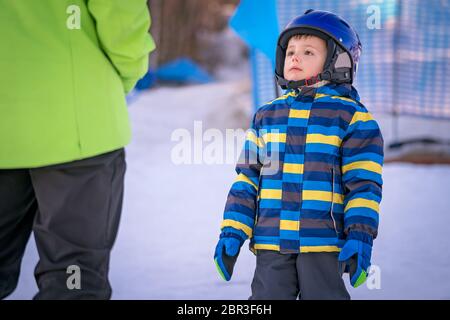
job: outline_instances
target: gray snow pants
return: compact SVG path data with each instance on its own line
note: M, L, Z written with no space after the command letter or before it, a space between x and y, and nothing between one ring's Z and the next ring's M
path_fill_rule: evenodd
M267 250L257 250L257 258L255 274L251 285L252 293L250 300L295 300L298 298L302 300L350 300L350 296L345 286L342 276L344 269L344 265L338 262L338 253L312 253L290 254L280 254L279 252Z
M112 296L108 275L110 253L117 233L121 212L124 187L124 176L126 168L124 149L114 151L90 158L67 163L31 169L0 170L0 299L9 295L17 286L23 254L32 230L33 231L39 256L39 261L35 269L35 276L39 290L34 299L108 299ZM77 277L75 268L79 268L79 278L68 279L72 276Z

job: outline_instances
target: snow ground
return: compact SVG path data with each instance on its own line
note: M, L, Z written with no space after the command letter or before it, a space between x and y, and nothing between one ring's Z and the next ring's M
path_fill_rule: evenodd
M203 120L203 128L237 128L248 125L250 111L249 83L232 81L196 86L154 89L143 94L129 107L133 129L133 141L127 148L128 167L123 215L117 240L111 257L110 278L113 288L113 299L247 299L250 294L250 286L256 260L245 244L238 260L232 280L227 283L221 280L216 271L212 258L219 231L219 227L228 190L234 178L234 164L206 164L176 165L171 162L171 150L177 144L170 139L174 129L185 128L192 132L195 120ZM375 241L372 263L379 266L381 271L381 289L370 290L365 286L355 289L349 288L347 275L346 282L353 299L450 299L450 238L448 234L450 222L449 206L450 166L439 165L429 166L405 164L387 164L384 168L384 189L381 207L379 238ZM9 299L30 299L37 290L32 273L38 258L33 240L29 242L23 262L21 278L17 289Z

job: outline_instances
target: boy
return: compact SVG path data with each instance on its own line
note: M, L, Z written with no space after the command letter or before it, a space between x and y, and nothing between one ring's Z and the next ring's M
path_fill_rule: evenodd
M236 169L238 176L228 195L220 237L215 253L215 262L219 272L226 281L230 280L236 258L244 241L250 238L250 248L257 256L251 299L350 299L342 278L343 272L349 272L352 286L357 287L365 281L369 267L373 240L377 235L382 186L383 140L378 125L364 106L360 103L357 91L352 87L361 51L361 44L355 31L341 18L329 12L309 10L303 15L295 18L280 35L277 46L276 77L279 85L288 93L258 109L247 134L244 150Z

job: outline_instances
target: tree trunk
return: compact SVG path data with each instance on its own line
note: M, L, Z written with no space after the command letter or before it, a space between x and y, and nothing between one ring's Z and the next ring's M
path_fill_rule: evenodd
M229 15L234 9L239 0L148 0L152 20L151 33L155 40L156 44L156 50L152 55L150 59L150 66L154 68L177 58L183 57L187 57L208 68L212 64L205 60L205 56L202 51L208 49L208 44L203 35L207 33L222 31L227 26Z

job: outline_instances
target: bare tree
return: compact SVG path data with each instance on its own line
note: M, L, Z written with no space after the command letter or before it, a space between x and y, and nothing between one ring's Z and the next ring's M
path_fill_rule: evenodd
M204 55L203 51L208 49L208 38L204 35L222 31L227 25L229 17L240 0L148 0L150 10L152 18L151 32L157 45L157 49L151 57L150 63L153 68L164 63L180 57L188 57L201 64L209 69L215 62L209 61L208 55Z

